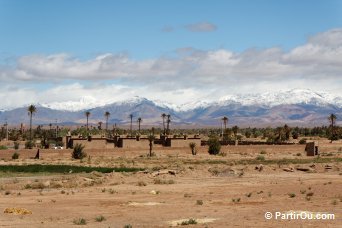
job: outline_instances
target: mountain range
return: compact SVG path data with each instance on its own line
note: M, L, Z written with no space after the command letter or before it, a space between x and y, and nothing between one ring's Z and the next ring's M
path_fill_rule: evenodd
M33 118L34 124L43 124L56 123L64 125L81 125L86 123L85 111L88 110L91 114L89 120L91 124L95 125L100 121L105 122L104 113L108 110L111 114L109 120L110 124L127 125L130 123L129 114L133 114L135 120L139 117L143 118L142 126L161 126L162 121L161 113L171 114L171 126L184 127L192 127L221 126L221 118L226 115L229 119L228 125L237 125L243 127L277 126L287 124L294 126L315 126L328 125L327 117L331 113L337 114L338 121L342 113L342 97L336 96L326 93L300 89L294 89L286 91L274 93L268 92L260 94L254 94L232 95L225 96L216 101L202 100L180 105L179 106L160 101L154 101L140 97L134 97L128 100L106 104L97 105L96 100L86 97L78 102L73 101L69 102L45 104L36 104L37 110ZM7 122L12 125L19 125L20 123L29 124L29 119L27 111L27 107L21 107L10 110L6 110L0 111L0 123Z

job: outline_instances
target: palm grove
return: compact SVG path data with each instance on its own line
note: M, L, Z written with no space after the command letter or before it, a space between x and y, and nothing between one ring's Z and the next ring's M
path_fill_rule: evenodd
M39 111L35 105L30 105L27 109L29 124L29 129L25 130L16 127L8 128L7 124L2 126L0 133L0 140L7 138L13 141L26 140L26 148L32 148L36 139L40 139L42 148L48 147L49 144L53 143L59 145L63 143L56 138L64 137L69 133L74 136L88 137L92 135L104 135L111 138L114 135L126 135L129 137L134 137L140 135L162 134L167 135L171 134L170 124L172 115L163 113L161 116L162 127L156 127L151 130L150 128L142 128L143 117L136 117L132 114L128 114L129 126L129 130L124 128L117 127L115 124L110 127L111 121L110 122L111 113L107 111L103 114L105 128L102 127L103 123L102 120L96 124L89 124L91 119L91 112L87 110L84 114L85 118L85 125L79 126L73 129L66 127L61 127L56 124L49 123L48 127L34 123L34 116ZM328 138L331 142L342 138L342 128L336 125L337 117L333 112L327 118L328 126L312 127L289 127L286 123L284 126L273 128L269 127L263 128L240 128L237 126L228 127L229 118L225 116L221 118L221 127L213 128L189 129L173 129L171 133L175 136L180 136L194 134L200 134L204 136L219 137L223 143L232 140L241 140L244 138L255 138L259 137L270 142L282 142L290 140L290 138L296 139L301 136L302 137L318 136ZM133 121L134 117L137 119ZM133 122L135 126L133 129Z

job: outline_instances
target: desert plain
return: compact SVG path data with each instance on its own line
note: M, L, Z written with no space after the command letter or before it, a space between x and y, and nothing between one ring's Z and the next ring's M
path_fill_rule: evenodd
M86 150L87 157L81 160L71 159L72 149L54 150L40 150L40 159L32 159L37 150L19 150L19 159L11 159L14 150L0 150L0 165L66 165L90 167L107 167L140 168L133 172L100 172L96 171L76 173L71 169L63 173L45 172L32 173L0 171L0 227L166 227L338 227L342 227L342 140L331 143L325 139L319 139L320 157L306 157L305 145L276 145L222 146L220 156L209 155L207 146L198 147L197 155L192 155L190 148L169 148L154 146L154 156L148 157L148 150L115 148L116 149ZM276 213L304 213L314 215L321 213L334 214L334 219L288 219L274 218ZM265 212L271 212L273 217L269 219L265 218Z

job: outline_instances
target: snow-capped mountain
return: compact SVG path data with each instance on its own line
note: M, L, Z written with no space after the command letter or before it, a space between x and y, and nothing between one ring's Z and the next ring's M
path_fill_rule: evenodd
M85 97L78 101L65 102L37 105L37 112L34 117L35 123L46 124L53 122L57 119L59 123L76 124L84 124L85 119L84 110L90 110L91 114L89 121L94 124L104 120L104 112L108 111L111 113L109 122L124 125L129 123L128 115L133 114L134 118L141 117L145 125L160 125L162 121L160 115L163 113L171 114L172 118L172 124L177 125L215 125L220 124L220 119L224 116L229 116L229 124L236 124L242 126L254 126L277 125L285 123L295 125L318 125L327 124L327 116L331 113L335 113L339 119L342 114L342 97L337 96L322 92L316 92L309 90L296 89L275 93L268 92L260 94L251 94L231 95L225 96L213 102L206 100L195 101L180 105L176 105L161 101L155 101L140 97L135 97L125 100L112 102L108 101L103 101L99 102L95 99L91 97ZM28 121L27 112L27 108L23 107L17 109L0 112L0 123L6 120L10 123L15 124Z
M224 96L219 100L218 104L223 105L228 104L233 102L248 106L249 105L263 105L271 107L288 104L310 104L322 106L323 105L335 105L338 107L342 107L342 97L335 96L324 92L315 92L308 89L305 90L301 89L294 89L287 91L282 91L277 93L273 92L268 92L260 94L233 95Z
M232 104L240 104L245 106L256 105L260 105L270 107L287 104L310 104L322 106L323 105L334 105L341 108L342 106L342 97L323 92L315 92L308 89L293 89L293 90L274 92L268 92L257 94L243 94L227 95L220 98L216 101L212 102L211 101L202 99L179 105L160 100L149 100L149 99L137 96L124 100L119 101L107 100L99 100L90 96L85 96L77 101L56 102L41 104L41 106L52 109L70 111L77 111L101 107L108 105L117 105L130 104L132 105L146 101L152 102L157 106L174 110L175 111L187 111L200 108L206 108L213 105L220 106Z

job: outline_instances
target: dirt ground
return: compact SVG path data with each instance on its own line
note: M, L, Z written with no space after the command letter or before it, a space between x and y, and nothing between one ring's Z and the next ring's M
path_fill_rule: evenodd
M280 165L276 163L260 165L256 162L252 164L238 162L242 159L256 160L259 155L267 159L313 159L305 156L304 151L298 147L258 147L248 146L236 148L230 147L222 147L223 156L209 156L205 147L199 149L198 155L192 156L189 148L175 149L155 148L156 157L146 157L147 151L132 150L98 151L86 151L90 156L81 161L71 159L69 150L55 152L66 156L47 156L39 160L24 158L13 160L6 158L4 151L0 153L4 158L0 161L0 165L15 164L69 164L90 166L137 167L146 168L145 171L134 173L113 173L103 174L98 172L75 174L71 172L67 174L16 174L0 173L0 227L131 227L169 227L174 226L197 227L342 227L342 162L296 164L286 163ZM322 213L334 214L335 219L324 220L294 219L275 219L276 212L288 213L297 214L305 212L315 215ZM323 141L319 144L324 157L342 157L342 142L330 143ZM198 223L191 225L180 225L192 218ZM16 211L20 214L8 213L12 208L24 209L28 211ZM265 219L265 212L272 212L273 219ZM82 226L80 219L84 219L86 224Z

